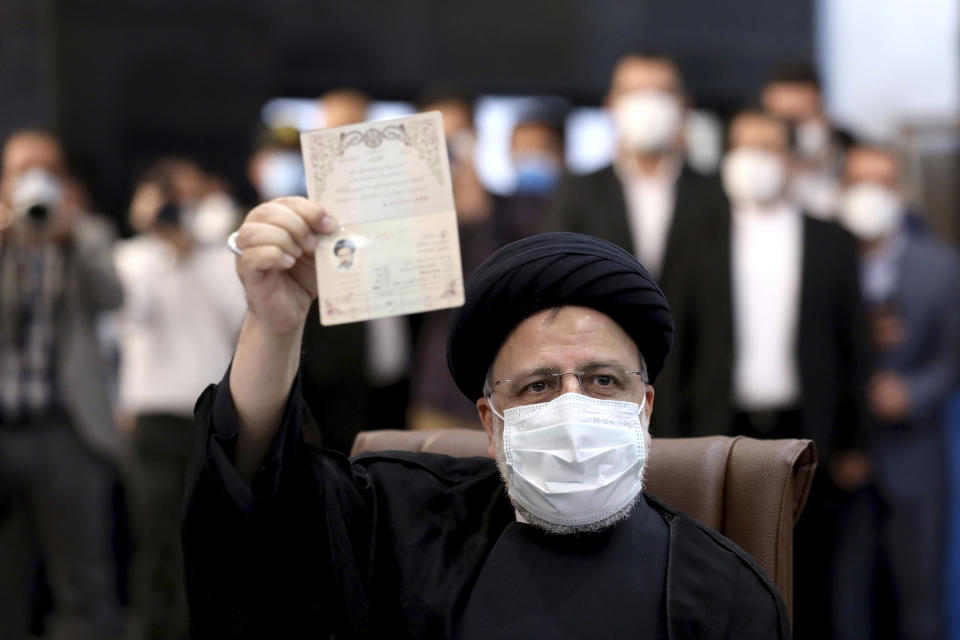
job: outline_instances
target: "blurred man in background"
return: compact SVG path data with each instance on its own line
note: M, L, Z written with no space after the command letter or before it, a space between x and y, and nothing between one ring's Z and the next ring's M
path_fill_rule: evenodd
M719 403L733 401L734 430L762 436L787 431L804 432L818 442L823 460L836 448L853 445L855 429L862 424L855 400L863 390L854 385L863 377L863 325L860 311L855 247L852 236L834 226L812 220L787 198L791 169L788 129L779 119L761 112L744 111L732 120L729 133L730 148L724 159L722 175L732 212L729 271L730 309L733 320L732 343L732 369L726 378L731 385L716 384ZM700 417L714 424L730 411L715 411ZM714 285L724 288L719 268ZM732 393L721 391L725 385Z
M818 442L822 461L835 449L852 446L863 419L857 400L862 393L866 339L859 294L856 246L852 236L835 225L808 218L788 196L792 166L787 126L774 116L748 109L735 116L729 128L729 148L722 165L723 184L731 205L731 226L714 239L711 259L697 265L709 271L695 273L690 285L671 302L675 313L688 317L691 343L683 379L689 386L682 390L688 401L684 436L739 431L770 437L771 433L798 431Z
M68 175L63 151L56 137L44 131L24 130L12 134L3 146L0 182L0 559L0 637L18 638L28 633L31 595L37 551L42 556L54 599L54 613L47 627L49 638L96 639L119 637L122 627L110 547L112 494L120 445L108 396L107 371L93 330L98 314L121 304L121 289L110 258L112 232L102 221L77 209L64 185Z
M167 184L166 188L170 198L177 202L178 220L185 236L200 244L221 246L238 222L237 207L222 179L203 170L194 162L181 158L170 157L164 161ZM154 225L156 212L152 206L139 207L133 202L128 221L131 229L138 233L151 230Z
M618 137L617 155L612 165L588 175L572 177L562 183L544 225L547 230L582 232L614 242L634 253L656 278L671 305L694 276L696 263L710 259L710 248L729 225L729 208L718 180L693 171L684 160L682 126L688 104L679 68L671 58L653 53L632 53L621 58L613 72L606 106L611 110ZM658 412L651 429L658 436L669 436L681 433L678 365L686 360L685 318L675 313L677 352L662 374L658 387Z
M681 393L688 403L684 435L744 435L757 438L811 438L817 443L820 462L806 511L797 526L795 552L795 638L829 638L831 562L836 533L832 510L839 499L835 482L852 489L866 480L865 456L857 450L863 421L863 386L866 374L866 340L858 280L856 245L850 234L832 224L807 217L788 197L791 162L788 127L774 116L758 111L745 111L734 117L729 130L729 149L722 163L722 179L732 210L730 229L714 238L714 258L700 264L708 270L692 279L693 287L671 302L675 314L687 317L687 362L683 364Z
M116 246L116 266L125 290L121 318L120 408L132 421L131 439L133 456L131 493L136 539L133 576L133 602L138 615L139 638L154 640L179 640L187 638L187 617L179 536L179 511L182 498L193 407L198 391L218 376L229 361L246 307L245 299L235 275L232 254L223 250L222 242L212 245L195 236L190 217L191 192L183 189L184 183L207 180L201 169L190 161L170 158L157 161L136 183L130 213L144 233Z
M522 118L512 129L510 142L511 160L516 174L515 192L521 194L530 194L541 195L550 194L557 185L562 173L564 162L564 135L562 123L545 116L539 117L535 114Z
M908 231L903 185L897 157L891 150L873 146L854 146L848 153L845 171L845 189L840 208L841 221L860 239L862 287L870 321L875 370L868 386L868 409L875 425L869 441L873 472L882 502L879 547L893 585L898 637L907 640L944 638L943 575L946 532L947 480L944 423L946 406L956 386L960 355L960 262L955 251L932 236Z
M778 68L769 77L761 90L760 98L763 109L787 122L790 126L796 161L791 189L791 193L802 209L810 215L822 218L835 218L839 201L844 153L853 140L850 134L832 125L825 111L820 81L816 69L810 64L788 64Z
M536 233L543 225L543 218L547 207L564 172L564 138L563 121L559 114L533 112L522 116L512 130L510 140L510 155L516 177L514 194L496 199L493 212L494 235L499 246Z

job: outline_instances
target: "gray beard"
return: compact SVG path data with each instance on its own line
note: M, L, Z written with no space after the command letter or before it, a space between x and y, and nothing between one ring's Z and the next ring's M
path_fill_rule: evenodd
M596 522L585 524L558 524L547 521L534 515L516 501L510 493L509 470L506 461L503 443L503 422L494 416L493 423L493 433L496 464L502 479L507 488L510 501L519 517L528 523L551 535L571 535L601 532L610 528L617 523L628 518L638 501L643 498L642 489L632 501L618 511L607 517ZM647 446L649 452L649 436Z

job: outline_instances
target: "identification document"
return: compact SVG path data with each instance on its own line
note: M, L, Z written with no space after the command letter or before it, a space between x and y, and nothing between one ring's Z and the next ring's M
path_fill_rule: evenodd
M464 300L458 229L446 146L440 113L430 112L399 118L302 133L301 138L309 199L320 204L339 221L338 231L322 238L315 252L321 324L332 325L459 306Z

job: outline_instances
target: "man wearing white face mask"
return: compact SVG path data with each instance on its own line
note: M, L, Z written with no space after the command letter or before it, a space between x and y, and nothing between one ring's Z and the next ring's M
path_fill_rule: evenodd
M678 64L663 54L642 52L624 55L614 69L605 105L610 110L617 135L617 154L612 165L585 176L571 176L561 183L543 229L585 233L616 243L637 256L659 282L671 304L690 285L691 271L717 235L728 227L729 207L717 178L700 174L685 163L683 131L688 102ZM657 434L666 436L679 434L682 422L676 379L676 363L687 359L679 352L673 364L669 364L660 383L658 416L654 425ZM677 317L677 345L681 351L686 343L683 317Z
M960 354L960 263L955 251L925 232L909 230L898 161L892 150L860 145L849 150L845 171L845 189L840 208L840 219L860 240L863 293L871 324L875 370L868 388L868 407L875 424L869 443L875 481L883 504L878 520L879 544L895 594L897 626L901 639L943 638L945 626L943 603L947 493L944 423L944 409L956 387Z
M688 342L680 374L686 435L739 434L760 438L810 438L816 441L824 469L832 469L833 474L818 471L807 509L798 524L795 549L796 609L795 637L829 637L829 561L834 541L828 506L837 494L836 483L852 489L866 480L864 457L858 448L864 417L863 398L866 375L866 335L858 283L856 245L850 234L835 225L806 216L787 197L791 170L788 129L783 122L765 112L746 110L735 117L729 127L729 150L722 163L722 180L731 204L731 222L726 231L715 237L690 290L670 302L674 313L685 318Z
M131 583L131 600L143 638L166 639L186 637L187 616L177 522L186 468L186 450L195 396L232 352L245 309L244 293L236 281L232 256L222 250L225 237L215 246L191 234L190 193L182 185L208 180L200 168L186 159L166 158L157 160L137 180L130 209L130 224L143 233L115 245L114 260L124 291L124 303L119 313L121 364L119 374L118 408L127 418L130 447L128 491L136 541Z
M764 428L771 432L780 421L807 429L824 453L853 444L862 418L855 401L859 392L846 389L863 376L864 340L854 238L837 226L807 217L786 197L791 170L787 128L781 121L763 112L747 110L735 116L729 128L729 148L722 165L722 180L731 204L731 225L722 236L730 240L713 242L711 259L702 263L709 271L694 278L698 289L673 302L674 313L691 317L691 334L698 347L691 355L692 370L685 375L692 385L684 391L691 397L690 434L728 431L736 413L766 413L772 419Z
M121 305L122 291L109 255L114 233L102 219L80 210L67 188L69 177L63 149L55 136L43 130L23 130L14 133L3 143L0 179L0 506L0 638L28 637L36 561L41 554L56 606L45 627L49 638L119 638L123 631L111 557L110 538L115 465L122 451L109 400L108 372L94 332L98 315Z
M618 139L617 155L613 165L590 175L571 178L561 186L549 223L551 229L588 233L615 242L638 256L670 293L668 283L679 263L684 261L685 241L688 232L700 229L699 225L714 212L725 210L725 203L718 184L687 167L683 157L683 127L686 114L686 96L678 66L668 57L650 52L624 55L614 69L606 102L612 116Z
M184 514L184 540L194 637L483 638L721 638L761 639L790 637L783 602L761 568L729 541L642 493L656 378L670 348L674 325L663 293L635 257L609 242L572 233L539 234L507 245L485 260L469 278L463 307L453 313L448 330L447 361L456 386L476 407L490 439L490 458L458 458L422 453L384 453L348 459L305 447L299 435L304 389L298 375L300 329L317 288L309 258L316 234L332 232L335 223L320 207L303 199L283 199L252 211L242 235L238 269L251 306L231 369L218 387L211 386L198 403L194 466ZM275 236L254 233L263 224L277 226L308 253L304 262L277 261Z

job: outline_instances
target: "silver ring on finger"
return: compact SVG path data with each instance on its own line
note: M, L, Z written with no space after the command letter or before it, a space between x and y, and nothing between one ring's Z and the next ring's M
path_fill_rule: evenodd
M241 256L244 252L237 245L237 239L240 231L234 231L228 236L227 241L227 246L235 255Z

